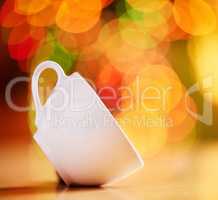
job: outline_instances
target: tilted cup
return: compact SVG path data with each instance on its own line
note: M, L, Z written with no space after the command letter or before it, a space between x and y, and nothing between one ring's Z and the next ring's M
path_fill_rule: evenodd
M144 165L143 161L136 149L121 129L117 122L88 82L78 73L74 73L70 76L66 76L61 67L56 63L49 60L38 65L32 77L32 88L33 98L36 110L36 124L38 128L34 138L42 150L53 165L62 179L68 185L72 184L89 185L101 185L108 184L128 176ZM44 105L41 105L38 90L38 83L40 75L44 70L50 68L57 72L58 79L55 87Z

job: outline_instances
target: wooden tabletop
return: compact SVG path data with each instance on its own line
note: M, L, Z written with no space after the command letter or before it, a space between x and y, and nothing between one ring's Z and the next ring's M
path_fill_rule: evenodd
M82 200L135 200L186 200L218 200L218 144L210 144L208 145L198 146L194 148L174 150L173 149L169 149L154 157L150 158L145 158L145 167L139 172L125 180L112 186L103 188L81 187L74 187L68 188L62 184L58 184L54 174L56 173L51 170L51 166L43 159L33 160L29 163L28 168L32 170L32 174L26 170L26 175L21 176L17 171L6 176L16 180L20 178L24 180L18 180L19 185L15 186L9 183L4 185L2 181L7 179L1 179L0 199L3 200ZM32 158L34 153L36 158L37 151L29 152ZM36 163L40 160L41 164L41 168L39 170ZM39 151L37 155L42 154ZM18 163L16 167L20 167Z

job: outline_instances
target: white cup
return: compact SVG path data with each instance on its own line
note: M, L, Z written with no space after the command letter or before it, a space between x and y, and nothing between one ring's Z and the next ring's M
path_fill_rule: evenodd
M32 77L32 88L33 98L36 110L36 124L38 128L34 138L54 167L59 175L67 185L75 184L86 185L105 185L121 179L131 174L144 165L143 160L133 145L120 127L117 122L98 96L94 90L84 78L78 73L74 73L70 76L66 76L61 67L56 63L49 60L38 65ZM38 83L40 75L44 70L49 68L55 70L57 74L58 78L56 85L44 105L41 105L38 92Z

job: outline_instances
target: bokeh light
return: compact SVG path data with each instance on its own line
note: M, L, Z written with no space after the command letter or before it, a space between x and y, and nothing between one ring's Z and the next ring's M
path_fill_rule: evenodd
M82 1L74 1L66 0L62 2L62 3L57 14L56 19L57 26L64 30L64 31L74 33L79 33L87 31L93 27L98 21L100 17L101 11L101 2L100 0Z
M179 0L175 0L174 6L173 7L173 11L175 19L179 27L186 32L193 35L203 35L212 32L216 27L216 16L213 10L207 2L203 0L191 0L187 1Z
M14 0L15 2L14 8L17 13L25 15L31 15L39 12L46 8L52 1L50 0Z
M189 52L190 58L192 62L194 71L196 72L196 80L202 85L201 88L200 88L202 92L207 91L212 93L214 98L214 102L218 103L218 68L217 69L218 62L217 58L218 44L218 33L216 29L215 31L211 33L204 36L198 37L193 37L189 42L188 50ZM208 79L209 77L211 80L211 85L207 86L203 86L204 80ZM209 98L206 100L211 101Z
M68 74L78 71L94 85L97 93L132 140L143 154L148 157L156 154L169 143L179 143L192 136L197 122L187 111L187 106L194 113L198 111L195 99L187 94L188 86L179 72L189 67L176 64L184 59L170 51L177 42L182 42L189 45L185 49L188 53L193 69L196 74L196 80L200 81L202 77L212 74L218 78L216 55L218 47L217 28L218 4L212 0L192 0L186 1L180 0L95 0L7 0L3 4L0 11L1 39L7 46L10 57L17 62L20 70L31 76L36 66L41 62L47 60L52 60L59 63L64 70ZM33 133L34 127L34 112L30 111L29 116L30 126ZM53 86L55 79L51 72L46 75L54 82L48 86ZM216 81L215 87L211 90L218 100ZM173 62L169 57L170 52L179 62ZM143 95L144 99L138 102L138 97ZM140 125L140 121L146 121ZM128 107L132 102L132 107Z

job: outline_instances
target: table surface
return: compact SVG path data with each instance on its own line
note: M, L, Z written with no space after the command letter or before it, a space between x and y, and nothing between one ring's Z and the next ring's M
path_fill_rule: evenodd
M52 182L44 182L35 184L16 187L6 187L0 189L0 200L75 200L101 200L134 200L147 200L145 199L154 200L191 200L195 199L202 200L218 200L218 144L210 144L187 150L181 150L177 151L173 150L168 150L151 159L145 159L145 166L142 170L123 181L112 186L103 188L87 187L74 187L68 188L63 185Z

